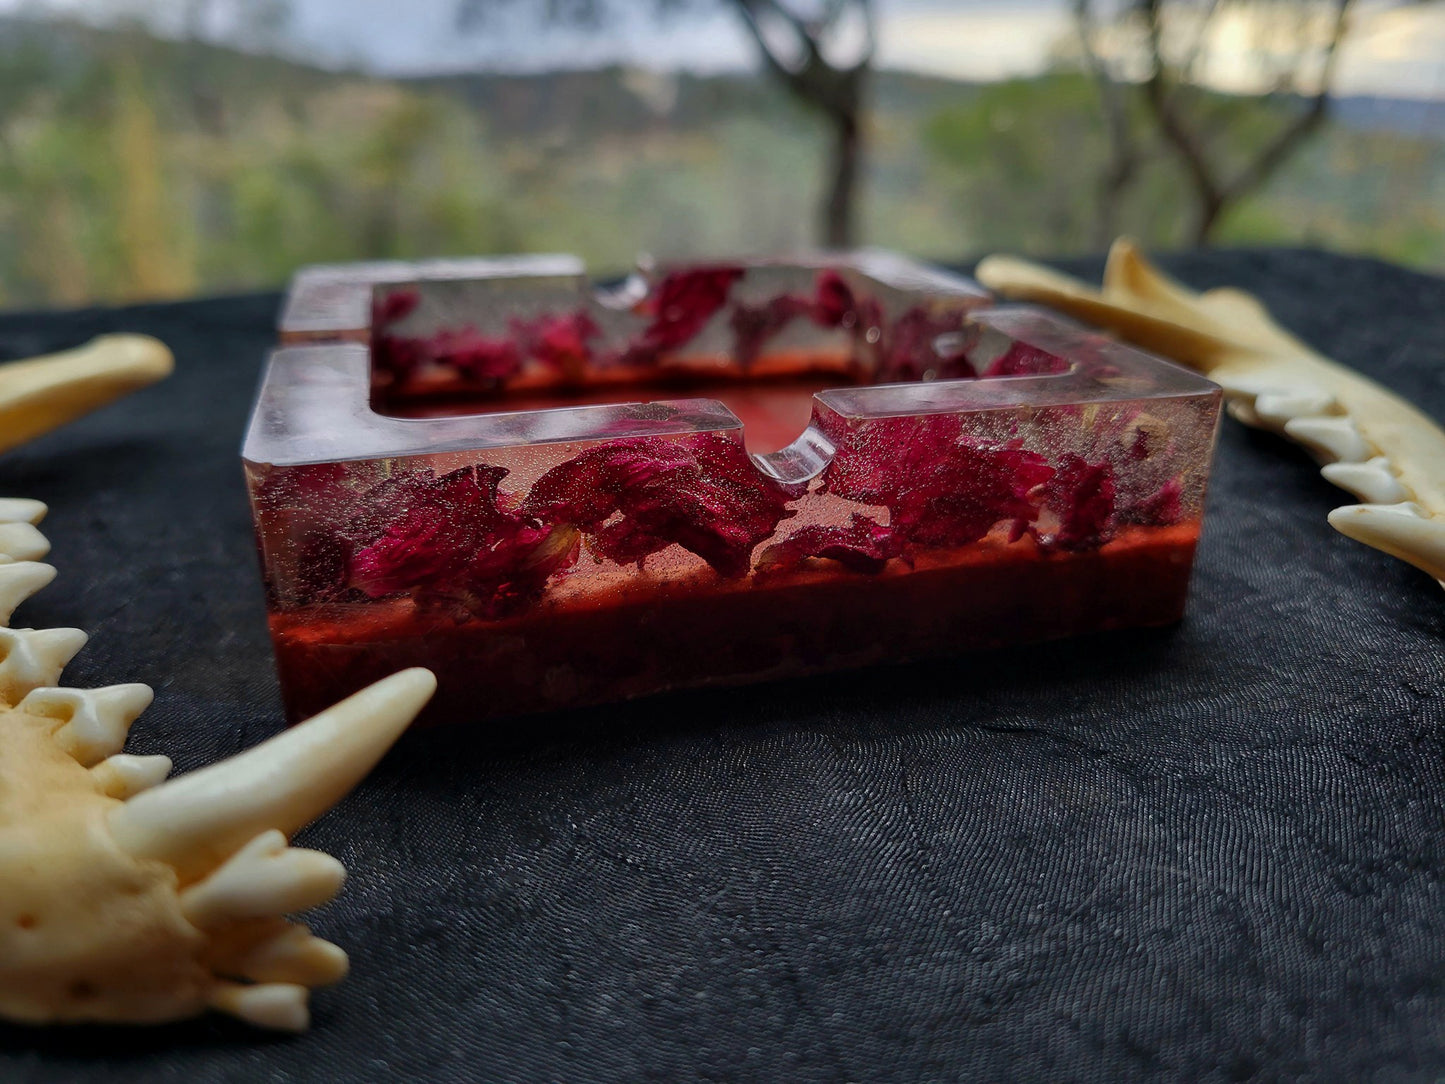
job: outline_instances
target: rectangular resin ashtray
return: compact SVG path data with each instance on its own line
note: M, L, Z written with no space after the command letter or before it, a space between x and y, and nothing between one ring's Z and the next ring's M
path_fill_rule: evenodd
M578 706L678 688L769 679L1176 620L1183 614L1221 396L1208 380L1031 308L997 307L971 281L883 252L822 259L680 266L599 289L571 257L306 269L295 281L280 328L285 344L268 364L243 451L265 578L270 624L289 714L299 719L399 668L426 665L441 681L429 718L471 719Z

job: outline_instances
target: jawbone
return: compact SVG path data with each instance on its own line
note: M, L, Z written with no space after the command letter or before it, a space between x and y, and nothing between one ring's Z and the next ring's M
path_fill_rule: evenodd
M1119 239L1111 249L1101 291L1039 265L1007 256L990 256L979 264L976 275L985 286L1008 298L1042 303L1113 331L1129 341L1200 370L1223 387L1232 416L1247 424L1279 433L1306 447L1322 466L1322 476L1362 501L1332 510L1329 523L1344 535L1415 565L1445 586L1445 431L1417 408L1373 381L1314 352L1277 325L1259 301L1244 292L1226 288L1197 293L1175 283L1147 262L1129 240Z
M330 855L288 846L286 837L330 808L368 772L430 698L436 679L425 669L406 670L371 686L292 730L223 762L164 783L172 765L166 756L132 756L121 752L130 726L153 698L148 686L135 684L88 690L56 688L61 671L87 640L81 630L9 628L12 610L55 577L55 569L38 561L50 548L36 527L46 508L37 501L0 500L0 1016L32 1024L67 1022L152 1023L191 1017L211 1007L264 1027L295 1031L308 1027L308 990L346 975L346 952L283 917L328 901L339 891L346 870Z

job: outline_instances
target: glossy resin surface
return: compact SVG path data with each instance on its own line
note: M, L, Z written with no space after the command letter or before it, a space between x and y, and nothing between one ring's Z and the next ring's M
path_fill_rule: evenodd
M599 291L560 256L519 264L317 270L300 275L281 328L285 346L269 362L244 450L274 639L288 710L297 718L404 665L429 665L441 680L430 718L473 718L557 709L682 687L772 678L1176 620L1183 612L1218 413L1219 389L1198 376L1029 308L997 308L969 281L880 252L813 261L679 267Z

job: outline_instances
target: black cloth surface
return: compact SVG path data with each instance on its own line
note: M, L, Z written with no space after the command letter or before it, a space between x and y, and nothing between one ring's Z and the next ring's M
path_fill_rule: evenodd
M313 996L313 1030L297 1038L268 1035L218 1017L152 1029L0 1029L0 1081L867 1079L1439 1079L1445 1065L1445 595L1421 573L1334 533L1325 513L1347 501L1296 447L1225 421L1187 618L1180 626L732 691L676 695L564 717L410 734L353 795L298 839L340 857L351 871L346 891L309 923L352 954L352 977ZM150 332L172 345L179 365L170 380L0 458L0 494L44 499L58 580L17 613L18 624L84 627L92 640L66 673L67 685L151 682L157 701L133 729L130 752L167 752L183 771L246 748L282 727L238 448L279 299L270 295L110 311L0 316L0 359L50 352L112 329ZM1445 281L1361 259L1278 250L1184 255L1162 262L1192 286L1242 285L1309 342L1445 418ZM1069 265L1096 277L1098 261Z

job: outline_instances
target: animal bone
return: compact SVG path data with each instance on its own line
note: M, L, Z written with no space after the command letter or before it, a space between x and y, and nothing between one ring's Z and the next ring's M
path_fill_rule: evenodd
M1445 585L1445 430L1411 404L1369 379L1314 352L1277 325L1256 298L1228 287L1197 294L1170 280L1147 262L1128 239L1119 239L1111 248L1101 291L1046 268L1012 257L990 256L979 264L976 275L985 285L1008 298L1040 302L1106 328L1139 345L1201 370L1223 387L1233 415L1246 424L1275 431L1307 447L1322 464L1323 477L1367 502L1334 509L1327 519L1344 535L1411 563Z
M354 786L394 742L435 690L435 678L425 669L406 670L371 686L291 730L221 763L163 783L171 765L167 757L122 754L127 730L152 698L144 684L85 690L53 688L61 669L85 642L80 631L7 628L11 610L49 582L55 570L22 557L0 566L0 1016L26 1023L78 1022L149 1023L186 1018L212 1007L262 1027L295 1031L308 1027L308 989L345 977L346 953L282 916L329 901L340 888L345 869L331 856L287 846L287 835L321 814ZM43 504L0 501L0 513L31 527L45 513Z
M164 378L173 370L173 358L166 345L146 335L104 335L72 351L0 365L0 453L5 451L121 397ZM0 521L4 520L4 509L0 507Z

